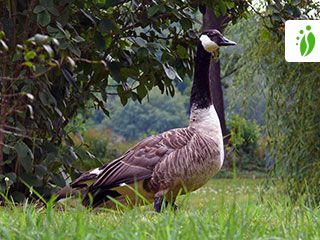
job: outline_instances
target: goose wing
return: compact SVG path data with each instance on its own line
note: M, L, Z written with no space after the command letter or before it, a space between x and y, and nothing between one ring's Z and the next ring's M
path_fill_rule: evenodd
M101 171L96 178L97 180L89 187L88 192L92 192L99 188L109 189L124 184L130 184L136 181L150 178L156 165L158 164L170 154L176 150L182 148L188 144L195 133L195 129L185 128L181 128L168 131L156 136L151 136L143 140L124 154L124 155L101 168Z

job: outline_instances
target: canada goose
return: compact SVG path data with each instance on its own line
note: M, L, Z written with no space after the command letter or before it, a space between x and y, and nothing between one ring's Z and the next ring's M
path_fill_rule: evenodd
M58 192L58 199L73 195L79 194L83 196L83 205L113 207L115 203L109 199L114 199L125 204L142 204L135 192L136 191L147 200L154 203L154 210L159 212L165 198L165 205L170 204L174 206L175 199L178 194L193 191L201 187L214 175L218 172L222 165L224 157L223 140L219 119L212 102L209 84L209 66L212 53L216 53L220 46L235 45L236 43L227 39L216 29L203 32L198 43L195 59L195 70L190 102L191 112L189 126L185 128L173 129L155 136L150 136L140 142L117 159L99 168L83 173L80 177Z

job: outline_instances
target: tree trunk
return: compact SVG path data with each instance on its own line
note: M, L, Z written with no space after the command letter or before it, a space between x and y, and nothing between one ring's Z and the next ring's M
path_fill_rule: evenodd
M228 132L226 126L224 110L224 102L222 86L221 82L220 69L220 61L212 59L210 63L209 77L212 96L212 99L220 121L223 137L224 135L224 143L227 144L228 142ZM228 21L228 17L222 16L216 17L211 9L207 9L203 17L203 30L208 29L216 29L223 33L224 27L223 29L224 24Z

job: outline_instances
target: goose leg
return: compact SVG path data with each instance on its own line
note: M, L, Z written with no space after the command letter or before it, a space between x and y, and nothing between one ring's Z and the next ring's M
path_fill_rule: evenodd
M164 195L164 191L159 191L161 192L156 193L154 197L154 207L155 211L159 213L160 211L161 213L162 205L163 203L165 207L168 207L169 203L168 201L164 199L165 193ZM175 201L173 201L169 204L171 204L171 208L175 211L176 211L178 207L177 206L175 203Z
M161 191L157 192L154 196L154 210L159 213L161 210L164 199L165 194L164 191ZM165 206L167 206L166 200L165 202Z
M154 210L159 213L161 210L163 199L164 198L159 197L155 197L154 200Z
M175 203L176 202L172 202L171 205L172 209L175 211L177 211L178 207Z
M179 208L178 207L175 203L174 200L172 203L171 201L171 205L170 203L172 209L175 211ZM165 206L168 207L169 203L168 201L165 201Z

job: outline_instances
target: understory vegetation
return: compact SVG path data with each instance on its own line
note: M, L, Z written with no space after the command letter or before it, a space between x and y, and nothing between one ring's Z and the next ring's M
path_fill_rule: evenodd
M320 104L320 82L319 77L320 65L316 63L289 63L284 60L284 39L264 28L264 23L257 15L242 21L228 29L229 33L234 36L238 36L237 40L241 45L238 52L234 53L232 57L226 57L227 61L225 65L233 66L236 70L228 82L230 87L228 94L232 112L239 112L243 116L255 118L260 122L264 136L259 144L262 150L266 142L265 161L267 167L272 170L274 175L281 176L287 187L285 192L294 199L298 199L301 194L308 193L316 206L320 204L320 190L319 186L320 174L320 158L319 137L320 125L318 108ZM244 34L238 34L241 29L246 28L253 25L257 26ZM284 29L279 29L280 33L284 33ZM259 116L263 116L263 122Z
M34 205L28 204L18 207L6 207L0 209L0 239L7 239L184 239L227 239L320 239L320 210L307 207L301 202L292 203L286 196L279 194L276 187L272 187L267 190L262 186L263 180L241 179L214 179L198 191L178 198L178 208L177 213L169 209L159 214L153 212L152 206L138 207L131 210L127 209L123 211L99 210L88 210L79 206L61 211L54 209L50 206L46 209L36 209Z

